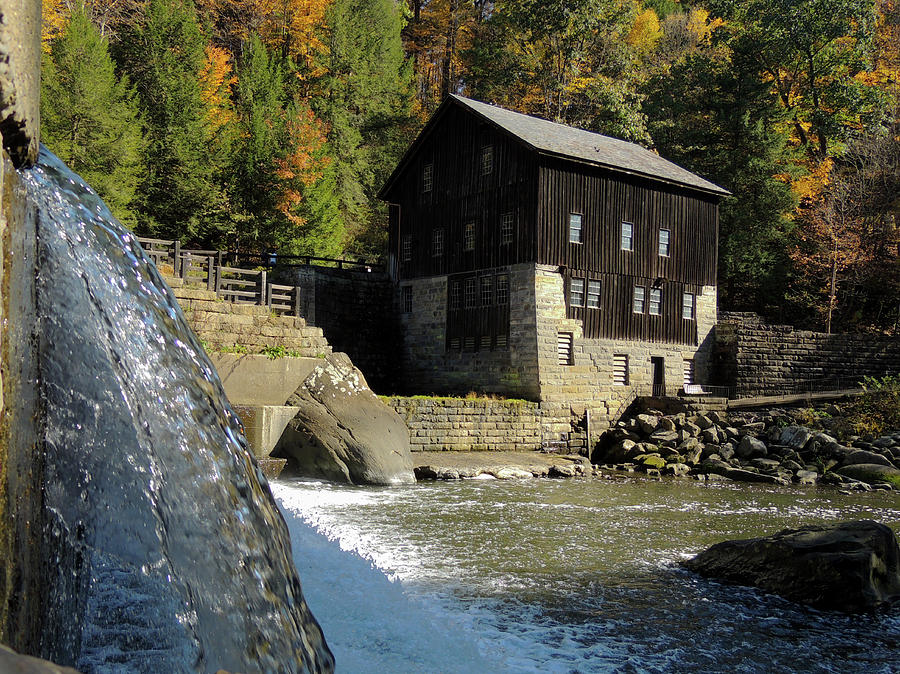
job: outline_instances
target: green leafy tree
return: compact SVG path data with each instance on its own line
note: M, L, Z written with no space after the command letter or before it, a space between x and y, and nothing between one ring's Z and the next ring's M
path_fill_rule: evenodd
M402 19L399 7L391 0L335 0L327 13L329 33L327 71L321 83L322 92L313 106L329 126L328 140L334 162L333 175L339 201L339 208L350 238L348 252L364 256L382 255L386 241L384 208L375 196L398 160L409 140L412 90L411 83L411 65L405 57L400 36Z
M191 0L150 0L143 20L124 30L116 51L117 59L136 84L147 124L146 173L140 187L143 216L141 227L147 233L203 245L223 245L233 228L224 191L220 187L222 158L215 153L216 144L210 143L210 134L200 77L207 64L205 49L207 42L199 26Z
M127 77L117 78L106 40L101 37L82 6L74 11L64 31L52 44L50 54L45 53L42 68L41 107L42 141L96 190L121 222L132 228L138 223L134 207L135 195L141 174L141 158L143 139L137 102Z

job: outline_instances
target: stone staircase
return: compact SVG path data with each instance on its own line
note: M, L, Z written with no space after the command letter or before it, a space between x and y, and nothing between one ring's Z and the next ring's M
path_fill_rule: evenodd
M207 346L209 351L231 351L237 353L259 354L266 350L280 347L294 355L313 358L320 357L333 351L320 328L306 325L305 318L279 315L263 306L233 303L218 298L215 293L205 288L185 284L183 279L166 275L165 279L172 289L192 329Z

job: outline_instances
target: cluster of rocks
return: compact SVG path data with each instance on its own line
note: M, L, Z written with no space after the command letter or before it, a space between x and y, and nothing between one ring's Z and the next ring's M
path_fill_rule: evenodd
M724 479L775 484L833 484L845 489L900 489L900 431L878 438L850 438L845 445L825 432L794 424L784 425L788 418L782 415L731 417L719 412L689 416L685 414L664 415L660 412L648 411L619 421L616 426L605 433L592 458L593 463L622 470L641 471L651 475L689 475L708 480Z

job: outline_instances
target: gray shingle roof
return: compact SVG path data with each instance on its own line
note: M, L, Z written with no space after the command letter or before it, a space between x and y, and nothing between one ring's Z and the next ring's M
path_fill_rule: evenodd
M528 144L537 151L598 165L612 169L678 184L719 195L728 195L728 191L669 161L636 144L584 130L571 127L515 112L453 94L456 101Z

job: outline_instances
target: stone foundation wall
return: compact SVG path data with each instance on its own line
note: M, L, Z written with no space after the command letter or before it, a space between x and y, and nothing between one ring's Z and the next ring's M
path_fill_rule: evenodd
M716 329L715 352L718 383L734 387L737 397L780 395L812 389L851 387L865 375L878 376L900 373L900 340L869 335L851 334L827 334L801 330L785 325L769 325L753 314L723 314Z
M288 282L301 288L301 312L308 325L320 328L334 350L347 353L365 376L368 384L374 391L392 391L396 388L399 336L394 303L394 288L388 277L382 273L347 270L313 266L307 266L294 269Z
M404 281L396 288L395 303L402 336L400 377L397 391L411 394L418 393L462 395L472 392L535 400L539 397L537 357L535 334L534 264L512 266L509 271L509 295L510 323L508 348L490 351L462 352L446 352L447 276L439 276ZM402 312L402 289L405 285L412 288L412 312Z
M177 280L167 278L191 328L214 352L239 346L249 353L259 353L266 347L282 347L286 350L298 352L300 356L314 358L330 353L332 349L320 328L307 325L305 319L276 315L265 307L227 302L216 298L215 293L204 289L180 285Z
M410 431L411 451L527 451L539 449L542 441L541 432L542 415L538 403L515 400L469 399L461 398L425 398L391 397L384 401L405 420Z

